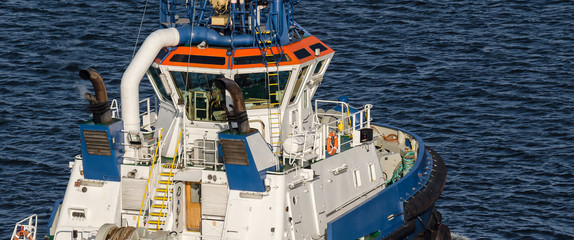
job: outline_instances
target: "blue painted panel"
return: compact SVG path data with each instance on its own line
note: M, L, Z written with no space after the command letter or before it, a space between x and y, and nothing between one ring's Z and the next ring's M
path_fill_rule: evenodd
M327 239L331 240L348 239L357 239L380 230L382 236L388 235L404 223L404 219L402 215L395 217L389 221L388 216L392 214L398 214L403 212L403 205L400 199L400 193L397 188L391 186L370 199L366 202L358 206L331 222L327 224L328 231L327 234Z
M123 138L121 132L123 125L121 121L117 121L108 125L102 124L96 125L92 123L82 124L80 126L81 146L82 152L84 177L87 179L113 181L120 181L120 165L122 161L121 144L123 142ZM85 130L90 130L103 131L107 133L108 141L111 152L111 156L95 155L88 153L83 132Z
M255 161L254 161L252 152L247 142L247 138L253 134L260 134L257 132L246 135L236 135L224 133L219 133L219 139L225 139L240 140L244 142L249 163L248 165L243 165L229 164L225 163L225 167L229 186L231 190L251 191L260 192L264 192L265 190L264 181L266 174L267 169L260 171L258 171ZM222 153L221 144L218 147L219 152Z
M421 139L415 135L410 133L419 143L418 159L409 173L368 200L360 205L352 209L347 213L335 219L327 224L327 239L331 240L346 239L356 239L381 230L381 236L386 236L398 228L404 223L404 219L403 215L398 216L390 221L386 218L392 214L401 214L404 212L403 203L411 197L425 185L429 178L432 167L432 160L427 152Z

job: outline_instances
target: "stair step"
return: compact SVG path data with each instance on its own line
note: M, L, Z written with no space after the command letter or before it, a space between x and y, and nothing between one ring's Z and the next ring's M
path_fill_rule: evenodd
M165 221L161 221L151 220L153 221L148 221L147 224L148 224L159 225L157 224L161 225L165 224Z
M170 184L171 181L161 180L160 181L159 179L158 184Z
M161 205L151 205L152 208L159 208L157 209L162 208L166 208L167 205L163 205L159 204Z
M172 176L176 175L173 173L164 172L160 173L160 176Z
M164 193L168 190L167 189L163 188L158 188L157 187L156 192L160 192ZM173 191L173 189L170 189L169 192L172 193Z
M155 200L161 200L166 201L166 200L168 201L172 198L160 196L156 196L152 198Z
M148 215L152 216L161 217L166 217L167 215L167 213L160 213L162 214L158 213L151 213Z

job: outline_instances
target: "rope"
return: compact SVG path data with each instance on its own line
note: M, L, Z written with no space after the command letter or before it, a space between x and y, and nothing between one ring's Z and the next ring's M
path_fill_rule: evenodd
M415 160L414 152L408 152L406 153L405 153L402 159L402 164L404 165L403 176L414 166Z
M393 172L391 179L387 182L387 186L397 181L402 177L407 174L414 165L415 161L416 161L414 152L406 152L402 158L401 162L396 168Z
M147 9L148 1L150 0L146 0L144 8L144 12L143 12L141 20L140 25L136 39L133 51L132 58L132 60L135 56L138 43L141 32L143 25L144 19Z

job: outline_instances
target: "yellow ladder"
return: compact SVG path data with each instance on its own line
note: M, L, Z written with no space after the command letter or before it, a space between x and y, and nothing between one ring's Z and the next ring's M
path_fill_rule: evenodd
M274 108L279 105L283 96L280 94L281 89L279 77L279 71L271 72L268 69L267 73L268 77L269 102L270 101L268 112L269 116L270 142L273 148L273 152L274 152L276 156L280 156L282 153L281 128L281 110ZM277 64L274 62L268 62L268 64Z
M173 183L172 178L175 174L173 172L178 154L179 146L183 130L181 130L178 139L174 156L171 164L166 164L162 165L162 171L160 171L155 190L154 195L151 199L152 201L150 208L148 219L146 227L147 230L155 231L164 230L160 227L165 224L164 218L167 217L169 209L169 203L172 199L167 194L173 192L171 186Z

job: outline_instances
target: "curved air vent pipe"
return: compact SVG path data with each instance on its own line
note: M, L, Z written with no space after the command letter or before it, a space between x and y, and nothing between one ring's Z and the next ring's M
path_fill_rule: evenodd
M240 134L249 132L250 130L244 98L240 88L236 82L232 80L225 78L219 78L215 80L216 87L223 91L227 90L229 92L233 102L230 106L232 107L233 111L227 113L227 118L231 129L231 123L233 122L237 123L238 129Z
M121 83L121 100L122 118L124 122L124 129L127 131L132 131L139 132L140 128L139 109L139 83L159 52L164 47L169 47L176 46L180 43L178 30L174 28L168 28L157 30L148 36L134 57L123 75Z
M90 103L90 109L93 115L93 122L97 124L102 123L108 123L112 121L110 109L110 105L108 99L106 88L102 78L96 70L91 69L80 70L79 75L83 80L90 80L94 88L95 96L89 93L85 93L85 97Z
M122 118L124 122L124 129L127 131L139 131L140 127L139 110L139 85L146 72L151 65L161 49L165 47L172 47L185 44L198 44L205 40L207 44L227 46L231 45L231 36L221 36L214 30L203 27L192 27L188 25L177 29L175 28L169 28L157 30L147 37L123 75L121 83L121 100ZM252 35L241 35L233 37L233 42L235 46L253 44L254 41Z

